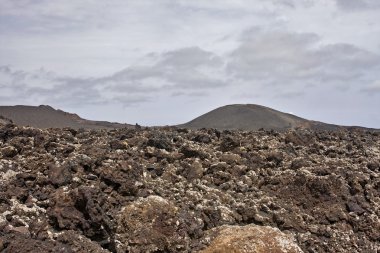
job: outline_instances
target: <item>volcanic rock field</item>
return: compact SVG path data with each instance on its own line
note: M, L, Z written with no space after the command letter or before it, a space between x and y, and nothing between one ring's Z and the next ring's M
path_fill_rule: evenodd
M317 131L298 129L284 132L266 131L220 131L213 129L190 130L181 128L124 128L113 130L38 129L0 122L0 252L132 252L290 252L380 252L380 133L361 130Z

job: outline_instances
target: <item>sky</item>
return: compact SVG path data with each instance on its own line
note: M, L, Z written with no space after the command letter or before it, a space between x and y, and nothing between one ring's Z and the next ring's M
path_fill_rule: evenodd
M229 104L259 104L309 119L344 125L357 125L380 128L380 0L374 0L144 0L0 0L0 105L38 105L43 104L78 114L83 118L146 125L166 125L184 123L217 107Z

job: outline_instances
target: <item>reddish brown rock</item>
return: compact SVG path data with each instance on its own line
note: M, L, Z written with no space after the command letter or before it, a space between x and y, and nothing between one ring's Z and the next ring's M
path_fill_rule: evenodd
M48 171L48 176L51 183L56 186L62 186L67 184L71 182L72 176L70 170L67 165L60 165L52 164L48 166L49 173Z
M180 229L181 223L178 216L179 209L170 202L158 196L148 196L150 197L140 199L132 203L121 210L118 218L116 239L121 243L117 246L118 252L159 252L187 252L189 249L188 237L186 233Z

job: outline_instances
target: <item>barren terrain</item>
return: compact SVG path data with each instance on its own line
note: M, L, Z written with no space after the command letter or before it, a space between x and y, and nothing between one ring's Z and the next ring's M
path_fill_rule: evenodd
M334 132L305 130L299 129L280 133L273 131L220 131L213 129L191 130L176 128L144 128L109 130L39 129L3 123L0 127L0 252L256 252L379 252L380 248L380 138L379 133L343 130Z

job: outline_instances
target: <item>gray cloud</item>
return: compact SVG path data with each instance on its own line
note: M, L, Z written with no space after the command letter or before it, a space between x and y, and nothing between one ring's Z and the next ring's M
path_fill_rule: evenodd
M292 99L306 95L304 94L306 93L299 91L288 91L290 92L285 92L279 93L274 96L277 98L288 99Z
M363 89L362 87L361 91L370 95L375 95L380 94L380 80L378 80L374 81L372 84L366 85Z
M100 94L85 80L62 77L60 77L53 73L42 70L38 70L33 72L29 72L13 70L9 66L0 67L0 78L1 82L0 89L1 93L16 100L26 103L51 104L64 104L69 105L82 104L96 104L102 101Z
M31 73L20 71L15 71L6 66L0 68L0 91L12 97L17 95L19 99L33 99L42 103L76 106L82 104L88 105L118 103L127 106L139 103L151 102L154 97L161 96L179 96L202 97L210 91L223 90L233 87L237 90L245 89L259 97L264 92L268 92L278 98L292 98L301 96L309 89L335 89L343 91L361 84L366 85L374 83L380 70L380 57L374 54L348 44L321 44L318 35L309 33L294 33L277 30L266 30L257 27L248 30L242 34L240 44L237 48L223 56L219 56L213 53L197 47L184 48L146 56L145 63L132 65L125 69L108 76L97 78L84 78L62 77L42 69ZM378 89L371 86L361 90L366 91ZM234 97L242 95L230 95Z
M204 66L221 66L223 63L221 59L217 56L211 52L208 52L197 47L192 47L188 48L184 48L179 50L167 52L162 55L162 60L158 63L167 67L186 68L198 68Z
M348 44L321 44L318 36L314 34L296 33L290 33L276 30L266 31L257 28L246 31L242 37L241 45L230 54L227 69L231 75L246 82L257 80L263 85L279 87L286 86L288 90L293 87L300 88L305 88L308 83L310 87L316 85L328 88L333 87L344 87L347 89L354 85L370 83L377 77L377 74L380 69L380 57L377 55Z
M376 0L336 0L337 5L341 8L343 9L350 10L359 10L375 8L380 8L380 2Z
M115 89L121 89L126 87L130 88L134 91L149 92L158 91L164 89L168 90L185 89L198 89L217 88L226 85L223 68L224 64L222 59L216 55L196 47L186 48L173 51L166 52L160 55L158 61L151 65L133 66L127 68L108 77L102 78L95 82L109 83L108 87Z
M201 91L191 92L177 91L172 93L171 92L171 97L177 97L181 96L186 97L208 97L210 94L207 92Z
M98 78L88 78L88 79L68 77L60 77L53 73L42 70L31 73L20 71L15 71L7 66L0 67L0 91L12 97L17 94L19 99L27 101L34 97L38 97L39 103L56 104L74 106L82 104L84 105L114 103L119 103L125 106L131 105L136 103L149 102L153 97L163 93L166 94L170 91L174 94L186 94L190 96L200 96L200 92L194 92L193 89L205 89L221 87L226 84L223 78L223 62L221 58L210 52L195 47L193 48L185 48L173 51L165 52L157 56L158 59L156 63L149 65L141 65L131 66L110 76Z
M178 123L220 105L231 103L259 103L288 111L304 110L308 118L329 113L335 108L336 113L346 110L346 119L355 119L349 109L355 103L355 110L372 111L380 105L374 97L380 95L377 81L380 73L379 22L378 9L380 5L377 0L267 0L209 0L181 0L177 1L163 0L120 0L98 1L0 0L0 67L0 91L2 104L47 104L69 110L82 110L90 115L102 118L105 114L115 120L125 121L120 115L134 115L133 121L140 121L142 116L148 125L172 122ZM378 123L372 117L363 121L373 125ZM164 116L151 112L160 110L166 111Z

